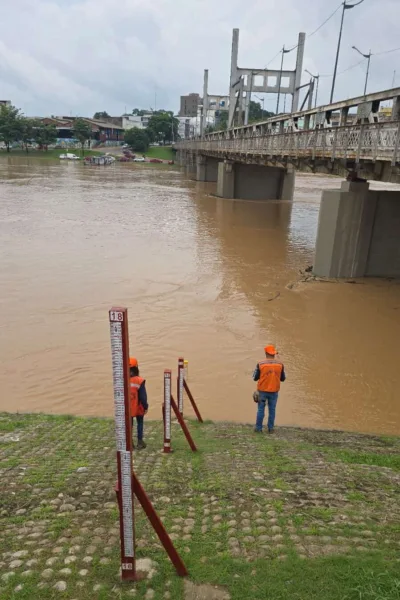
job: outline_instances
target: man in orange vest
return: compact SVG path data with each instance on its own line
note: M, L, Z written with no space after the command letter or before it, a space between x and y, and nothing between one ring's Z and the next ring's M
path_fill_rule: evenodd
M133 427L133 421L136 416L138 441L137 448L140 450L146 448L146 444L143 440L144 424L144 416L148 410L147 392L145 386L145 379L139 376L138 360L132 356L129 360L130 372L130 409L132 420L132 429Z
M274 430L276 407L278 397L278 393L280 389L280 383L285 381L286 377L283 363L275 359L277 352L274 345L268 345L264 348L266 359L258 363L253 375L253 379L258 382L258 408L255 429L256 432L262 432L266 405L268 402L268 433L272 434Z

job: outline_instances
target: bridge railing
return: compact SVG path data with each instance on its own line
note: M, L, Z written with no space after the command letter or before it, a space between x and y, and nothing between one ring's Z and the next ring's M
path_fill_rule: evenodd
M211 139L183 140L176 144L177 149L198 152L226 155L283 156L314 159L320 157L334 159L351 159L357 162L361 160L378 160L391 161L394 165L400 158L400 122L387 122L385 123L355 125L325 129L306 130L276 134L256 134L230 139Z

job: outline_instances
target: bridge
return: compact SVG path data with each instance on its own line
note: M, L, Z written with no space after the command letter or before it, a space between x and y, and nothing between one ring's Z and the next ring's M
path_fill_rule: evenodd
M279 199L292 201L296 171L349 175L340 190L327 190L322 195L315 257L314 274L327 277L400 276L400 191L370 191L367 179L400 183L400 87L307 110L276 116L265 121L206 134L201 137L179 141L176 145L178 162L200 181L213 181L217 183L216 194L224 198L258 200ZM393 99L392 117L389 121L379 122L379 104ZM340 118L337 127L331 124L336 114ZM356 108L356 112L352 115L349 110Z
M233 29L232 44L228 126L226 130L205 133L209 102L207 69L204 74L203 107L200 137L177 141L177 161L199 181L216 182L216 195L223 198L251 200L293 200L296 171L348 176L339 189L327 190L322 193L314 265L314 274L325 277L400 276L400 190L370 190L368 180L375 180L400 183L400 87L313 108L313 79L309 84L301 85L301 77L306 34L299 33L295 70L278 70L240 68L238 64L239 30ZM281 93L292 95L292 108L290 113L278 114L264 121L248 124L249 106L252 92L278 94L277 108ZM392 112L389 120L380 120L380 103L392 101ZM300 91L308 86L308 91L299 111ZM304 108L308 98L308 108Z

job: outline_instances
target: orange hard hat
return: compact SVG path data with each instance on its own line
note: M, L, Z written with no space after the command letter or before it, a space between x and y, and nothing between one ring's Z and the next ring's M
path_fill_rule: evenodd
M132 357L130 357L129 360L129 366L132 367L136 367L138 366L138 362L136 358Z
M274 355L273 356L277 354L277 351L274 345L270 344L271 345L267 345L264 349L265 352L270 355Z

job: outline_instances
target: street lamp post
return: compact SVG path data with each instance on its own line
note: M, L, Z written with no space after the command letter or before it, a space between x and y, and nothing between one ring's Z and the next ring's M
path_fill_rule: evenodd
M372 54L370 49L369 54L365 54L360 51L356 46L352 46L352 48L356 51L362 56L368 60L367 67L365 83L364 91L364 95L366 95L367 89L368 80L370 67L370 62Z
M344 0L343 4L343 8L340 28L338 41L336 57L334 71L331 91L330 102L332 105L333 100L337 71L338 63L340 51L340 47L343 28L344 19L345 11L351 9L360 4L365 0L360 0L354 4L348 4L346 0Z
M317 101L318 93L319 81L320 75L313 75L309 70L305 69L305 73L306 71L315 81L316 79L316 83L315 102L315 107L317 107Z

